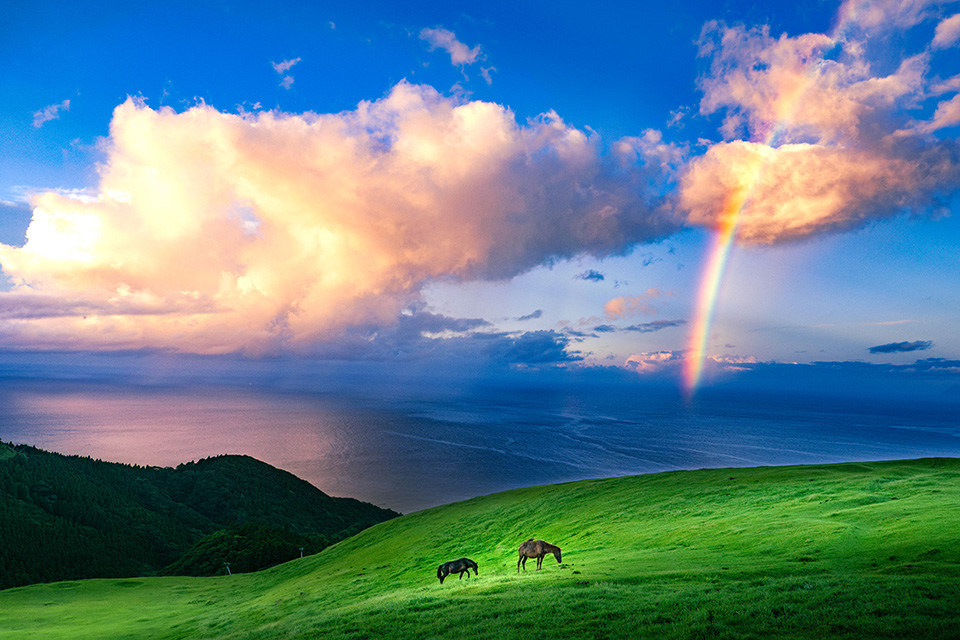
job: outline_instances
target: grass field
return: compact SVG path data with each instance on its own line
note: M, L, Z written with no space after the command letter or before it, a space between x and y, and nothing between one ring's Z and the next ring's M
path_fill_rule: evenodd
M472 637L477 638L960 638L960 459L929 460L817 466L677 472L520 489L419 512L377 525L320 553L260 573L209 578L153 578L86 581L37 585L0 592L0 639L29 638L194 638L243 639ZM526 574L516 575L517 546L529 537L542 538L563 548L563 564L548 556L540 573L528 561ZM464 556L479 562L480 576L437 582L437 564Z

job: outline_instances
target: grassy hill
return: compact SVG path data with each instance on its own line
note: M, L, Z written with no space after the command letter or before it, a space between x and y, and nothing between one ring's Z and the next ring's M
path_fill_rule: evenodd
M317 554L253 574L206 578L161 578L87 581L37 585L0 592L0 638L192 638L243 639L468 637L473 638L960 638L960 461L951 458L899 462L677 472L515 490L419 512L376 525ZM517 545L533 536L562 546L563 564L546 557L542 571L516 575ZM436 581L437 564L466 555L479 563L480 577Z
M226 528L239 535L238 525L260 523L272 527L257 538L258 554L285 560L298 556L298 546L314 547L309 553L398 514L357 500L330 497L302 479L247 456L218 456L169 468L134 466L48 452L25 445L15 447L0 443L0 588L56 580L155 574L179 559L199 541ZM203 557L190 563L174 565L183 573L199 575L194 569L204 566ZM277 561L257 563L258 558L245 558L245 564L258 568ZM281 537L289 541L287 553L283 553ZM211 561L222 570L223 561Z

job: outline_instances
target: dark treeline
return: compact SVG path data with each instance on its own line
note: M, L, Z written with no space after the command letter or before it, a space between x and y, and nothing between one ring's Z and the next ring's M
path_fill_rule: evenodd
M230 562L232 572L251 571L299 557L301 546L307 555L372 525L399 514L350 498L333 498L295 476L247 456L218 456L169 468L133 466L47 452L25 445L0 444L0 588L50 581L103 577L127 577L165 573L207 575L224 570L224 562Z

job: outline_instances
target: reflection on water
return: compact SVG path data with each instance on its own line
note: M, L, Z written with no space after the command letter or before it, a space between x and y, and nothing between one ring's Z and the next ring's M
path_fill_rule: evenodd
M634 390L563 392L476 392L458 397L389 400L232 388L138 388L115 385L3 382L0 391L0 441L30 444L48 450L134 464L168 466L224 453L250 455L300 476L331 495L354 497L405 512L515 487L677 469L771 465L960 455L956 404L919 411L836 402L815 404L763 397L701 400L691 407L672 397L644 395Z

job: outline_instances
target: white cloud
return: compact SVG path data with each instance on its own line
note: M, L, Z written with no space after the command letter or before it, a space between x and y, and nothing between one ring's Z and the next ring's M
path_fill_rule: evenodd
M940 22L937 26L935 32L935 36L932 43L934 49L942 49L954 46L960 39L960 14L956 14Z
M922 132L931 133L938 130L954 126L960 124L960 94L956 94L952 99L940 102L937 106L933 117L929 122L920 124L917 128Z
M292 86L294 82L293 76L286 73L288 71L294 66L302 60L299 56L297 58L284 61L280 63L275 63L271 62L273 69L281 76L280 85L282 87L289 90Z
M286 60L280 63L271 63L276 73L283 75L291 68L301 61L301 57L296 57L298 58Z
M71 101L68 99L60 103L47 106L33 113L33 126L37 128L42 127L44 123L54 120L59 119L61 110L65 111L69 111Z
M481 75L487 84L488 85L492 85L493 80L492 77L491 72L495 72L497 71L496 67L490 66L492 67L481 67Z
M473 64L484 57L479 44L471 48L457 39L454 32L439 27L435 29L425 28L420 31L419 37L430 45L430 51L440 48L444 50L450 55L452 65L459 66Z

